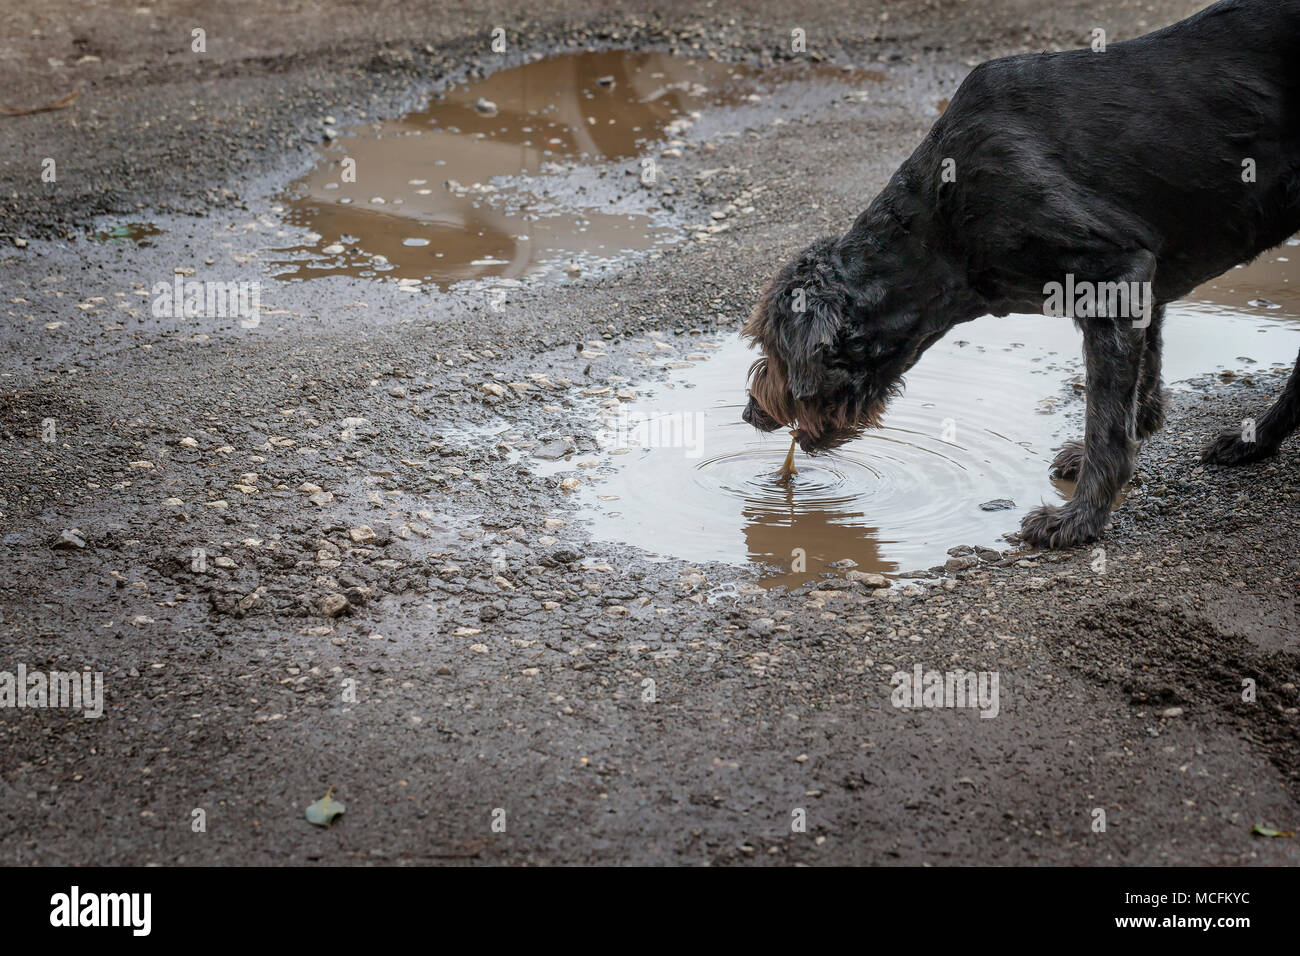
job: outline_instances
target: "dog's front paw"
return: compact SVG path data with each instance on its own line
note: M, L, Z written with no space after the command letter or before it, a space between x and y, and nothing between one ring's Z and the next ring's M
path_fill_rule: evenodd
M1065 443L1058 453L1051 466L1050 476L1054 479L1077 481L1084 455L1084 446L1082 441L1070 441Z
M1244 441L1240 429L1231 429L1221 433L1202 451L1201 462L1226 466L1236 466L1260 461L1272 457L1276 450L1258 441Z
M1021 524L1021 540L1035 547L1057 550L1066 549L1087 543L1099 537L1107 517L1106 513L1097 513L1068 505L1064 506L1043 505L1027 514Z

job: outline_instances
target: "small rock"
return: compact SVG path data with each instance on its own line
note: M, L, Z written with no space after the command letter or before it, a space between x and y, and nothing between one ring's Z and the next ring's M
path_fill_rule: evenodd
M1184 709L1180 707L1172 707L1161 711L1160 716L1164 718L1174 718L1182 716L1184 712Z
M53 544L53 548L61 550L82 549L86 548L86 542L76 529L71 529L62 531L59 537Z
M341 594L329 594L320 599L318 603L318 608L321 614L327 617L337 617L344 613L350 606L346 597Z
M480 96L476 101L474 105L475 111L480 115L490 117L498 115L498 108L495 103Z
M568 443L561 439L556 439L545 443L532 450L532 457L550 461L558 460L573 452L573 448Z
M846 579L869 588L878 589L891 587L892 581L883 575L875 573L850 570L845 575Z
M375 541L377 535L370 526L362 525L349 529L349 538L355 543L361 544Z
M998 511L1014 509L1016 507L1015 502L1009 499L999 498L984 502L979 505L980 509L984 511Z

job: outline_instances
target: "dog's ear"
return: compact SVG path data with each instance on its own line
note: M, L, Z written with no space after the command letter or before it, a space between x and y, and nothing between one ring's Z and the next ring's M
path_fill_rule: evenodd
M844 320L843 312L844 298L821 286L808 284L797 284L787 289L787 300L781 304L786 307L786 319L781 326L781 351L787 367L787 379L792 396L797 400L806 400L817 394L820 389L822 364L821 353L832 346Z
M883 298L883 288L874 282L852 287L845 273L836 238L822 239L808 247L770 286L763 302L771 328L769 332L786 367L789 387L793 398L800 401L812 398L821 390L824 366L823 356L834 344L838 335L857 310L869 309Z

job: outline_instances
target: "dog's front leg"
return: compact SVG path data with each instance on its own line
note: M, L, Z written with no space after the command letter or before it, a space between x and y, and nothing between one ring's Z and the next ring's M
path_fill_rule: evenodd
M1139 441L1145 441L1160 429L1164 421L1164 403L1161 381L1161 331L1166 305L1160 304L1154 309L1151 321L1145 331L1136 402L1135 434ZM1084 442L1075 440L1066 441L1051 465L1051 478L1078 481L1084 455Z
M1116 495L1131 475L1139 442L1136 432L1136 401L1144 341L1144 331L1123 318L1096 317L1085 320L1084 332L1087 402L1083 455L1074 496L1065 506L1044 505L1030 512L1021 523L1022 540L1039 547L1067 548L1096 539L1105 527Z
M1161 304L1155 307L1150 323L1145 332L1136 408L1136 437L1143 441L1153 436L1163 425L1165 416L1164 397L1162 392L1161 373L1162 329L1166 305Z

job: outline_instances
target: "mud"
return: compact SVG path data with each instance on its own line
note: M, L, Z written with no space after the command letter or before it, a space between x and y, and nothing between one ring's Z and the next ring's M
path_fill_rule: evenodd
M0 855L6 863L523 864L617 862L713 864L1296 864L1295 841L1250 837L1254 823L1292 830L1297 811L1296 446L1244 470L1202 469L1195 455L1217 430L1263 410L1282 384L1252 343L1291 333L1284 289L1230 280L1231 311L1257 309L1263 334L1201 312L1202 325L1170 326L1169 346L1201 352L1215 328L1221 355L1173 393L1168 426L1147 448L1103 549L983 562L969 539L957 570L881 589L839 570L811 585L765 589L759 562L654 556L584 524L599 485L623 481L599 437L607 401L635 407L723 364L690 358L725 348L774 265L813 236L845 228L926 130L966 69L989 54L1081 44L1100 17L1117 38L1172 20L1194 4L1063 3L888 4L874 23L855 5L828 4L806 14L810 49L829 64L882 70L885 81L703 111L655 185L683 240L558 283L528 274L495 298L472 282L404 291L390 275L279 281L272 266L310 230L283 220L285 189L311 169L329 115L338 129L393 121L467 79L555 53L619 46L766 68L788 59L789 9L667 6L659 17L484 3L475 18L378 1L360 18L329 2L75 11L58 0L9 18L3 86L15 107L53 101L77 84L83 92L68 110L0 120L0 328L0 669L89 669L104 673L105 717L91 721L62 709L0 709ZM891 678L915 666L999 672L1000 715L891 707ZM247 328L235 316L155 316L148 291L181 269L193 280L262 282L261 323ZM1056 397L1066 421L1078 413L1071 349L991 324L1049 364L1007 413L1036 422L1038 399ZM640 197L637 157L608 160L601 199ZM302 811L332 786L349 810L329 831L311 827ZM151 245L89 238L133 221L156 225ZM196 15L209 18L210 58L192 59L184 42ZM486 53L490 22L524 38L502 62ZM60 185L40 184L36 152L59 159ZM986 362L1014 354L967 336ZM727 232L699 230L730 205ZM207 809L207 832L190 829L194 809ZM991 513L1010 532L1018 511Z

